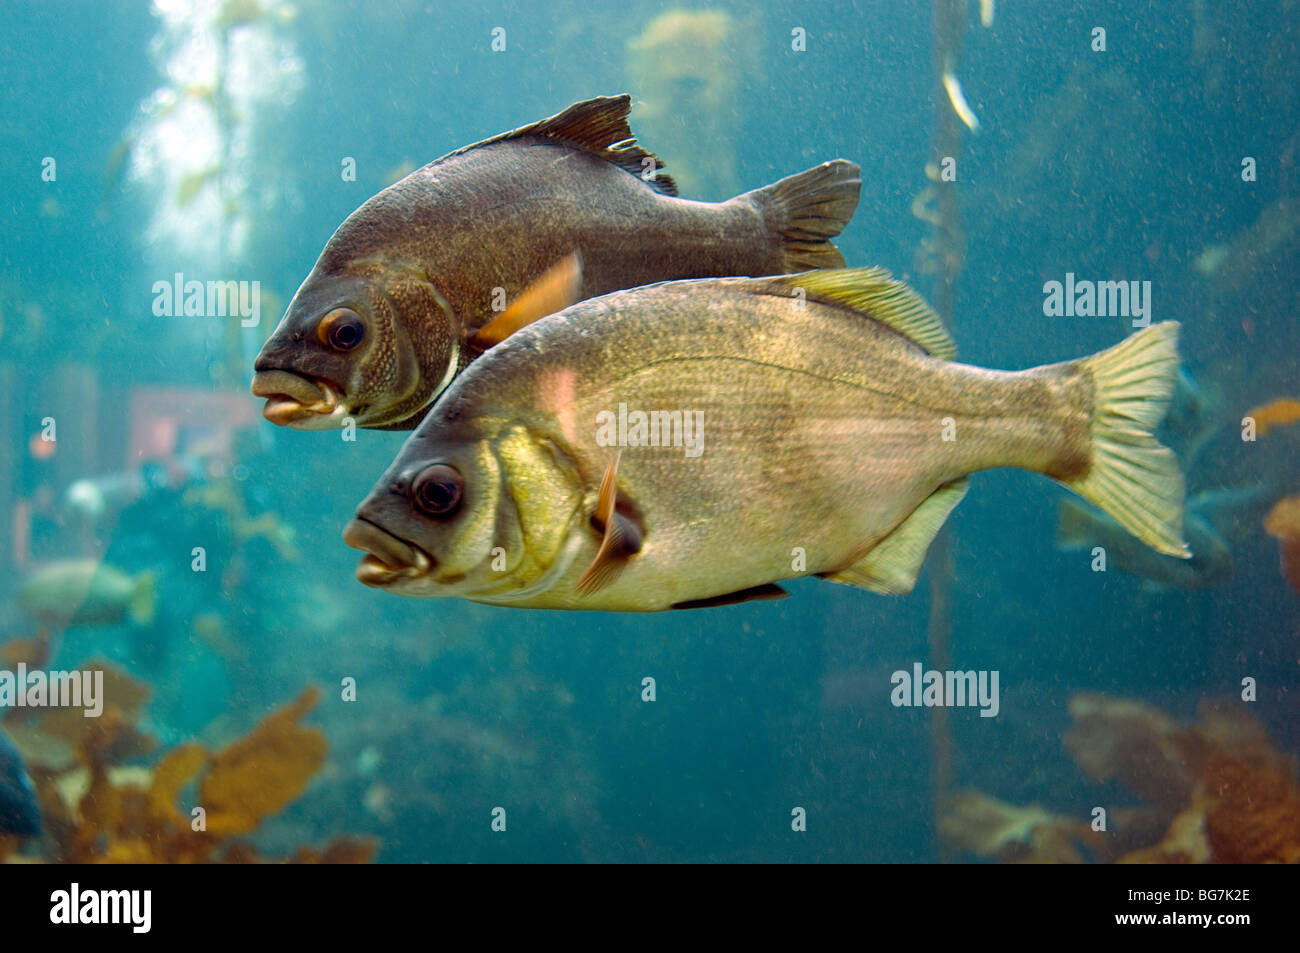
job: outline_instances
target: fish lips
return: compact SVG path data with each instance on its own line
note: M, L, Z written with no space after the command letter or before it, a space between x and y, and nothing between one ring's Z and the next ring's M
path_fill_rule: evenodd
M341 389L328 380L281 369L270 369L256 371L251 386L252 394L266 399L262 416L277 425L307 430L337 429L348 412Z
M356 571L357 579L365 585L377 588L389 588L421 579L432 572L436 560L421 548L393 534L379 525L361 517L356 517L346 526L343 533L343 540L346 545L366 552Z

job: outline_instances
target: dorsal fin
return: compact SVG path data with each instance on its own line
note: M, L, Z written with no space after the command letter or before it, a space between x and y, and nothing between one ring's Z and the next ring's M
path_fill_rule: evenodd
M888 271L879 267L869 267L811 271L777 278L777 282L793 288L797 287L843 304L886 325L915 343L932 356L947 360L956 359L956 345L940 318L916 292L904 283L893 279Z
M627 119L631 104L628 93L611 97L599 97L572 105L559 114L457 150L444 158L459 155L484 145L525 137L541 137L588 151L622 168L663 194L675 196L678 190L671 177L657 172L652 178L646 179L643 174L647 168L646 159L652 160L655 171L664 167L663 161L636 143Z

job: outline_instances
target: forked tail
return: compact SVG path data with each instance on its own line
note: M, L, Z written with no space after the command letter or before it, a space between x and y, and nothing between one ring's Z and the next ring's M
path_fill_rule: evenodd
M1103 509L1134 535L1159 552L1185 558L1192 555L1183 539L1184 481L1174 453L1157 441L1152 433L1163 418L1174 387L1179 361L1177 350L1179 325L1173 321L1150 326L1113 347L1077 362L1091 377L1095 386L1089 467L1082 476L1061 481L1076 493Z
M844 267L843 255L829 240L842 232L857 209L861 187L860 168L848 160L837 159L788 177L748 194L761 208L769 231L779 240L785 261L783 268L787 274L815 269Z

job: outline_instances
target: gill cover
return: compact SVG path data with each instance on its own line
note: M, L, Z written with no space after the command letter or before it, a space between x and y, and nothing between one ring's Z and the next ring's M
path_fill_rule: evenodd
M364 275L355 277L311 275L299 290L280 324L257 358L252 392L269 400L265 415L274 422L306 429L341 426L350 415L358 426L380 429L411 429L460 369L462 331L447 301L434 284L413 269L368 262ZM285 386L285 374L298 375L299 385Z

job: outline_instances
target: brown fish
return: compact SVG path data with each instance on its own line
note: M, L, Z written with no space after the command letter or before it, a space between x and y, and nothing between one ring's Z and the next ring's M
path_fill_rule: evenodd
M350 418L360 427L407 430L415 426L435 398L471 360L522 324L583 298L667 279L735 275L770 275L844 264L830 238L840 233L856 209L861 184L857 165L838 159L719 204L681 199L658 159L635 143L628 125L628 95L579 102L557 116L458 150L409 175L364 203L337 230L256 360L252 392L267 399L263 415L278 424L305 429L334 429Z
M932 538L965 493L969 473L1015 466L1048 475L1101 507L1128 531L1162 553L1187 557L1182 535L1183 481L1173 454L1153 438L1177 375L1177 324L1155 324L1107 351L1083 359L1011 373L955 363L953 342L934 314L914 292L878 269L852 269L765 279L710 279L661 283L581 302L522 329L478 360L443 394L361 506L343 539L368 553L357 571L361 582L410 596L452 596L510 606L650 612L780 596L779 581L811 573L887 594L911 591Z

